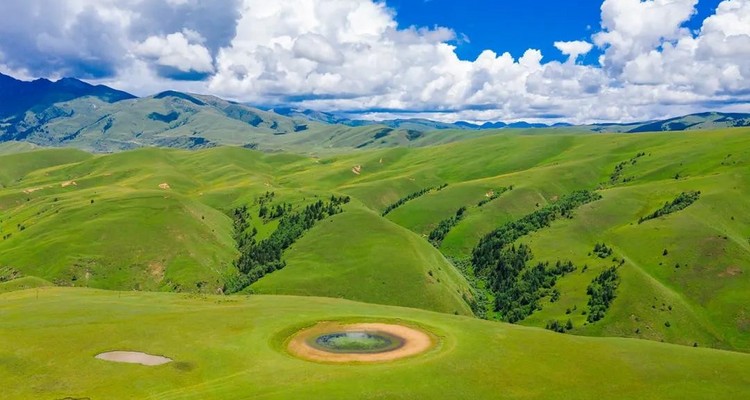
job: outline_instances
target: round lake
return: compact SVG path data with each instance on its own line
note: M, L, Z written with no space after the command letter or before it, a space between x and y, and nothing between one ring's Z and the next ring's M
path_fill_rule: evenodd
M312 361L339 363L361 363L386 362L414 356L426 352L438 343L437 338L423 330L398 324L378 323L363 323L343 324L336 322L321 322L313 326L299 331L290 337L287 346L290 353L298 357Z
M310 341L310 345L319 350L336 353L371 354L387 352L395 350L404 345L404 339L384 332L370 331L346 331L323 334Z

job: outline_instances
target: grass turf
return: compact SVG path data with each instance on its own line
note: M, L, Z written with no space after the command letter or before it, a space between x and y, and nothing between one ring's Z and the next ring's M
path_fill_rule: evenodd
M83 289L53 288L0 294L0 340L7 345L0 348L0 381L5 399L82 397L129 399L216 399L239 398L288 399L326 398L331 399L415 398L536 399L561 398L591 399L608 398L671 399L740 398L750 396L750 355L698 348L691 348L630 339L590 338L556 334L547 331L411 309L366 304L326 298L275 296L225 297L154 293L112 292ZM384 364L362 365L333 365L312 363L292 357L283 350L283 340L301 326L320 320L350 319L404 320L427 328L441 337L441 346L424 356ZM131 350L172 357L176 362L157 367L109 363L93 358L97 353L114 350Z

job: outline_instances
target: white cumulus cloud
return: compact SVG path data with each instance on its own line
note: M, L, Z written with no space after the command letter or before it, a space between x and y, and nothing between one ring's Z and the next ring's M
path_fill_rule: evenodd
M685 25L695 17L697 0L603 0L599 28L592 28L591 37L554 41L554 46L568 58L567 62L548 61L540 50L528 49L519 59L500 49L487 49L472 61L459 58L455 49L469 39L449 27L402 26L386 0L135 0L131 1L103 0L10 0L0 3L0 70L32 76L74 75L143 94L169 89L202 92L256 104L284 104L330 111L346 111L374 117L416 115L443 120L537 120L583 122L649 119L712 109L750 112L750 0L722 0L714 13L699 23L700 29L691 32Z
M136 44L133 48L133 53L137 56L150 60L162 67L170 67L183 72L201 72L206 73L213 72L213 60L207 48L200 44L205 40L196 32L187 29L182 32L178 32L162 36L151 36L141 43Z
M587 54L593 49L593 45L591 43L584 41L569 41L567 42L559 41L554 43L554 46L564 54L569 56L569 62L575 62L579 57Z

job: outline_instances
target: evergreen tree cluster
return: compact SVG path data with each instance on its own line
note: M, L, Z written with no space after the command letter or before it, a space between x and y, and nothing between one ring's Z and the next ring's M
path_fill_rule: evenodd
M564 333L573 329L573 325L572 320L568 319L565 323L555 320L550 320L546 325L546 329L559 333Z
M329 201L325 202L321 200L307 206L299 212L288 211L281 217L278 228L267 238L260 241L255 240L256 230L247 233L249 225L246 209L242 208L235 210L235 228L244 230L235 232L240 254L235 263L240 275L229 278L225 284L225 293L237 292L252 284L267 274L283 268L286 264L282 259L283 252L319 221L343 211L342 206L350 201L349 197L338 197L332 196Z
M500 312L503 319L508 322L516 322L524 319L539 308L538 300L550 293L559 277L576 269L571 262L558 262L551 270L548 264L541 263L525 272L527 262L533 258L530 248L522 243L516 247L513 243L521 237L548 226L555 220L562 217L571 218L573 210L580 206L600 199L602 195L589 191L576 191L547 206L520 219L506 224L482 238L472 253L472 266L477 275L485 279L489 290L495 295L495 310Z
M634 179L632 178L634 177L622 178L625 168L629 165L636 165L639 158L643 157L647 154L644 152L639 152L636 156L627 161L624 161L616 165L614 172L610 176L609 184L612 185L616 184L620 182L626 183Z
M512 185L508 187L502 187L498 189L492 191L492 195L487 197L479 202L478 201L477 207L481 207L498 198L503 194L508 191L513 190L513 186Z
M572 193L547 206L540 209L516 221L509 222L482 238L477 246L472 251L472 263L479 274L490 275L493 270L497 269L501 260L501 254L504 249L521 237L549 226L555 220L562 217L571 218L573 210L582 205L601 199L601 194L585 190L581 190Z
M658 218L684 209L690 206L700 198L701 192L699 191L691 191L687 192L683 192L679 195L671 202L666 202L662 208L647 216L639 219L639 224L649 220Z
M526 261L531 258L531 253L526 245L517 249L515 257L511 255L511 269L506 270L506 277L501 281L496 281L495 290L495 310L500 313L504 321L514 323L525 319L538 309L542 309L538 301L549 294L554 299L556 294L559 299L559 292L554 289L558 278L576 270L575 266L569 261L563 262L557 261L554 267L550 268L549 263L539 263L532 268L524 269ZM513 252L514 248L510 248L509 254Z
M233 237L237 246L238 250L245 248L249 243L253 241L258 232L256 228L250 226L251 217L247 206L237 207L233 212Z
M263 218L265 220L271 220L280 218L288 212L292 212L292 205L288 203L281 203L274 206L270 206L262 205L259 210L259 218Z
M258 217L266 221L277 219L292 211L292 205L288 203L281 203L274 206L272 203L275 197L275 192L267 192L256 200L256 202L259 206Z
M604 243L597 243L595 246L593 251L595 255L596 255L600 258L605 259L609 257L613 254L613 250L610 248Z
M485 279L475 275L470 259L466 258L449 258L450 262L460 271L470 285L472 298L468 298L464 295L464 299L471 308L475 316L482 319L489 319L494 309L494 297L487 287Z
M601 320L610 306L616 295L616 290L619 285L620 279L617 271L617 267L611 267L597 276L587 288L587 293L589 296L588 304L589 310L587 320L591 323Z
M461 207L455 214L455 215L451 217L441 221L438 225L429 235L428 240L437 248L439 248L445 238L452 228L456 226L466 215L467 207Z
M262 195L258 197L255 201L255 204L258 205L262 206L272 202L274 200L275 196L275 192L269 192L267 191Z
M385 210L381 213L382 217L387 215L399 207L410 201L420 197L430 192L431 191L437 189L434 187L429 187L416 192L410 194L387 206ZM440 190L444 189L448 185L446 183L440 187Z

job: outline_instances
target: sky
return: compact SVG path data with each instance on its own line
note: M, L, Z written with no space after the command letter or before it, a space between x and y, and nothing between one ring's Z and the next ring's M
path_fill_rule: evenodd
M24 79L73 77L107 85L143 96L169 89L213 95L260 106L290 106L374 119L417 117L445 121L620 122L654 119L705 111L750 112L750 0L363 0L3 0L0 4L0 72Z

